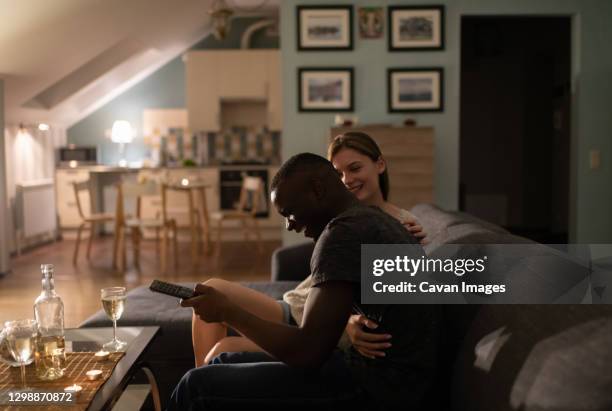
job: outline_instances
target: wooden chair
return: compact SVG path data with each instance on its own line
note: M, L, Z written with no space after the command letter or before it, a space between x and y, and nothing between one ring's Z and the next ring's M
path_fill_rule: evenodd
M83 210L83 208L80 197L81 193L86 191L90 194L89 198L91 198L90 181L88 180L81 182L73 182L73 186L76 203L79 215L82 221L78 228L76 242L73 257L73 265L77 264L78 255L82 233L83 229L88 225L90 226L90 232L86 254L88 261L90 258L92 244L98 225L116 220L114 215L107 213L89 213L87 216Z
M167 169L165 170L156 170L154 171L148 170L144 172L140 171L137 176L137 181L141 183L152 180L160 184L164 184L167 191L177 190L187 192L190 187L181 185L181 181L185 179L193 183L199 184L200 180L198 174L187 173L180 176L172 178ZM167 215L177 217L187 215L189 222L193 220L197 235L197 242L202 243L202 228L200 214L199 210L193 206L193 199L189 197L188 207L182 207L178 206L172 207L172 199L167 197L166 209ZM161 208L161 197L152 202L152 205ZM175 218L178 224L181 219ZM191 224L188 228L192 229ZM178 228L184 228L179 225Z
M167 256L170 230L172 230L174 262L176 268L178 261L177 226L175 220L167 218L166 199L166 188L164 184L160 184L154 181L136 182L123 181L118 184L116 216L115 240L113 258L113 266L121 272L125 271L126 260L125 245L125 232L129 229L131 235L134 257L134 265L139 268L140 247L143 229L156 229L156 242L159 242L159 231L162 230L161 252L159 253L161 262L161 272L167 272ZM141 218L141 205L142 197L149 196L159 196L161 193L161 213L154 218ZM133 216L125 212L125 206L126 198L132 198L136 200L135 212Z
M261 253L263 249L262 245L260 229L256 218L256 214L260 205L260 199L265 195L264 190L264 185L262 179L258 177L244 176L243 178L239 200L235 210L213 212L210 216L211 220L217 222L217 240L216 255L219 256L221 251L221 240L223 228L223 222L229 220L237 220L241 222L246 242L250 240L249 235L252 231L257 241L258 251Z

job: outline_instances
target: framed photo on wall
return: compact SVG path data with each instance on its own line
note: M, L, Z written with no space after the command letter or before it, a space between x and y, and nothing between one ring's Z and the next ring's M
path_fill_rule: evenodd
M319 5L315 6L297 6L297 46L299 51L349 50L353 50L353 7L342 5Z
M387 73L388 91L388 112L436 112L443 111L443 91L444 85L443 72L443 68L439 67L433 68L389 68Z
M388 6L388 47L389 51L421 51L444 50L444 6L440 5L434 5L430 6Z
M347 67L324 68L318 67L303 67L298 69L298 111L303 112L340 112L344 111L348 112L353 111L353 67Z

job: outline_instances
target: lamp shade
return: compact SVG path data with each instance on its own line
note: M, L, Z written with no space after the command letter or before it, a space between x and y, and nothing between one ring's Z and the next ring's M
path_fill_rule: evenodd
M133 131L131 126L129 122L125 120L118 120L113 123L111 134L111 140L116 143L128 143L132 142L133 136Z

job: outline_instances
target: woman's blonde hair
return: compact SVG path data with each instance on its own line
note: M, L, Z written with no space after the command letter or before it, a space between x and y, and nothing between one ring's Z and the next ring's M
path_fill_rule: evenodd
M375 162L382 158L382 154L380 149L374 140L366 133L355 131L351 131L339 135L335 137L329 146L327 156L330 161L332 161L333 157L340 151L345 148L350 148L368 157ZM379 186L384 200L387 202L389 190L389 178L386 166L384 172L379 175Z

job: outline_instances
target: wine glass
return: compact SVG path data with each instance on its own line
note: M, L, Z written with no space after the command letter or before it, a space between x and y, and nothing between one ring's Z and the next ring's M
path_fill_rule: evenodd
M126 342L118 340L116 336L116 327L117 321L121 316L125 308L126 294L126 287L110 287L108 288L101 289L101 297L103 308L107 315L113 322L113 339L109 342L105 343L102 348L106 351L113 352L117 352L124 351L127 346Z
M20 363L15 361L9 349L7 338L7 331L5 327L0 330L0 363L5 363L12 367L20 367ZM25 363L25 365L31 364L34 360L33 356L30 360ZM4 327L4 325L1 326Z
M6 340L10 352L16 362L19 363L21 370L21 381L23 390L27 390L26 381L25 364L30 363L35 351L36 341L38 331L37 322L32 319L23 320L9 321L5 323Z

